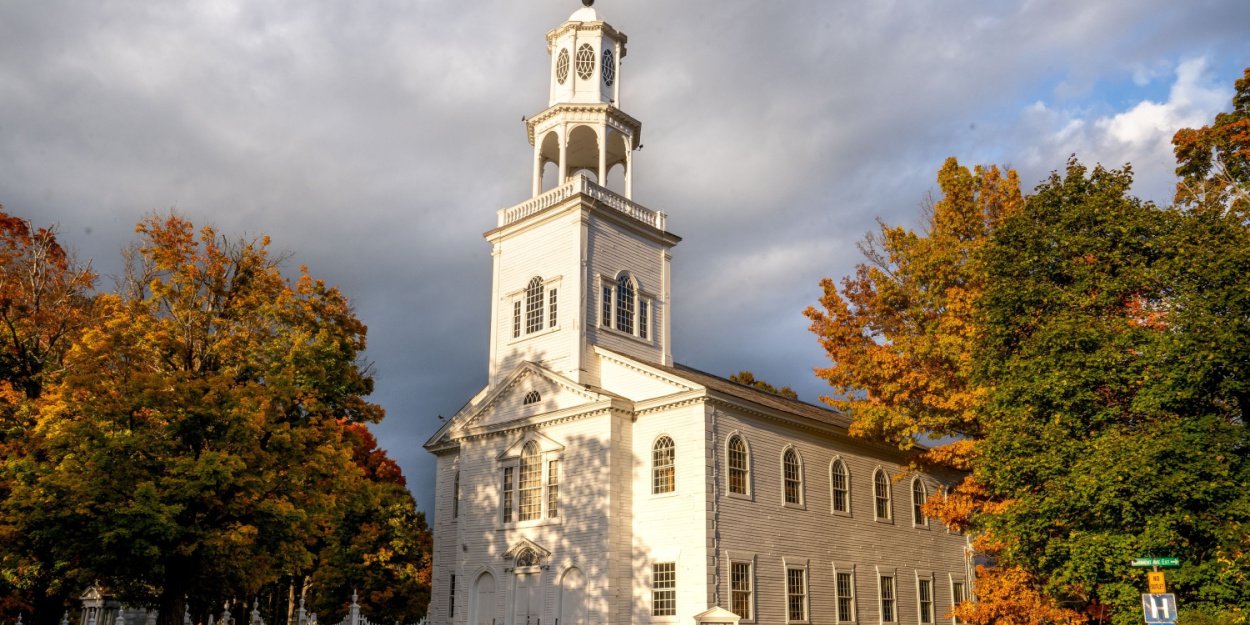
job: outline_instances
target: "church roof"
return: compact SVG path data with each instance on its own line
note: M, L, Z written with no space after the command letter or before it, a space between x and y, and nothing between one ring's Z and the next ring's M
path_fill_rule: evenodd
M851 423L850 417L841 412L798 400L791 399L750 386L742 384L678 363L672 366L652 365L662 370L704 386L709 390L758 404L771 409L782 411L844 429L848 428Z

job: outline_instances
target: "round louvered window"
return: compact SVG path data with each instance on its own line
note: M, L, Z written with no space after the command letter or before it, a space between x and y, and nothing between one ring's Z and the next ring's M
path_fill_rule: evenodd
M576 59L576 70L579 77L584 80L590 79L593 73L595 62L595 54L591 44L582 44L578 49Z
M611 48L605 48L602 57L602 68L601 70L604 82L609 87L613 85L615 73L614 60L614 55Z
M556 65L556 77L559 84L564 84L568 76L570 64L569 53L567 49L561 49L557 58Z

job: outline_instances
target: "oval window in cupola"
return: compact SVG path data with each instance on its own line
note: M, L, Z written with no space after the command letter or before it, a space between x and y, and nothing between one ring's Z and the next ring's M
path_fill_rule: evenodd
M562 48L558 55L556 63L556 76L558 83L562 85L566 82L568 76L570 65L570 60L569 53L567 48Z
M611 48L605 48L602 57L602 67L601 71L605 85L609 87L613 86L615 73L614 60L614 55Z
M584 80L588 80L592 77L595 63L595 55L592 45L585 43L578 48L576 59L576 70L579 77Z

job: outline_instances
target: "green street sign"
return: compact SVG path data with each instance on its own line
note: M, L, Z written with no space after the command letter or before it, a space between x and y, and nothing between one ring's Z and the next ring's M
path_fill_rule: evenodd
M1156 566L1163 567L1178 567L1180 564L1179 558L1173 557L1164 557L1160 558L1137 558L1132 561L1131 566L1136 567L1152 567Z

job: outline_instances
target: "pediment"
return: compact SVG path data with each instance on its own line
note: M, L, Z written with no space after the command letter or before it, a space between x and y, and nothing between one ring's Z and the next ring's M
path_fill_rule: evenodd
M502 428L517 422L527 421L547 414L570 410L609 399L606 395L591 390L567 378L531 362L523 362L488 396L456 417L453 433L468 433L473 430Z
M525 435L517 437L512 443L499 454L496 459L501 461L519 458L523 448L529 441L535 441L538 445L540 452L545 453L558 453L564 451L564 445L537 431L531 431Z

